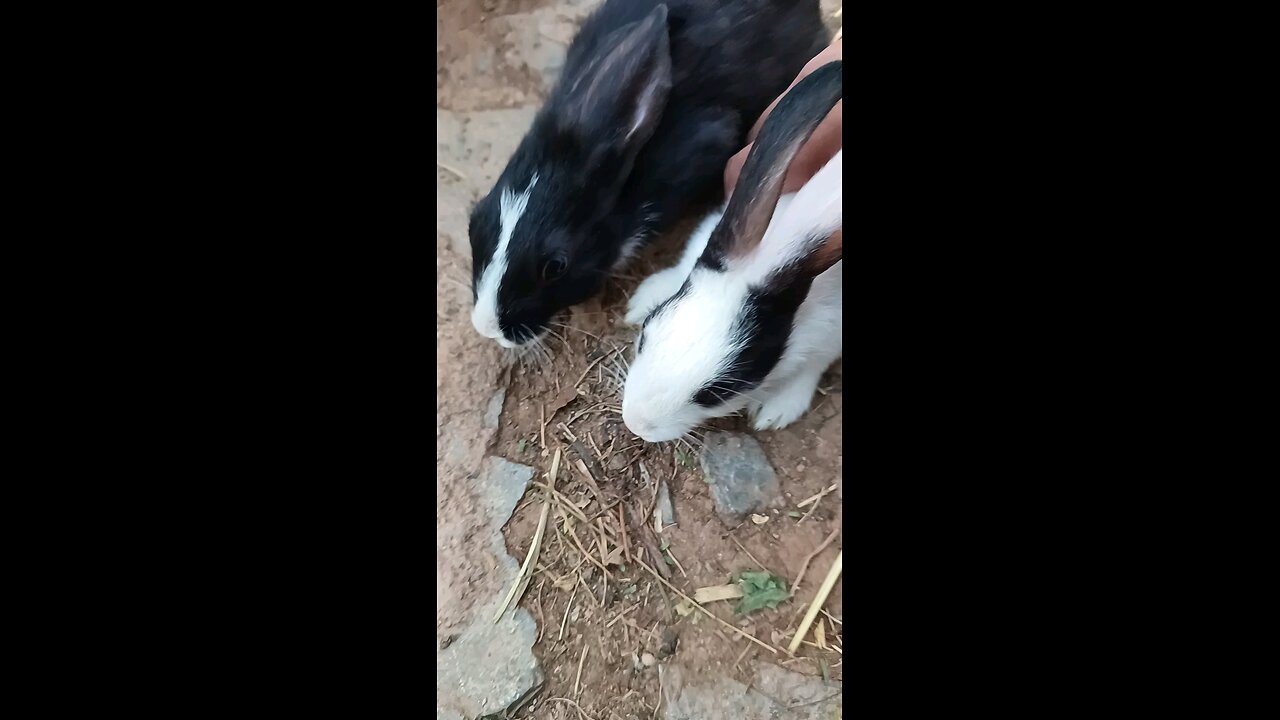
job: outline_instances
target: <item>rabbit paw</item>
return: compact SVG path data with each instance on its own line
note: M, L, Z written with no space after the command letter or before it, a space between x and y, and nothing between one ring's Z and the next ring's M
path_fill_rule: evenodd
M627 324L636 325L642 323L651 311L678 291L686 279L686 275L681 273L679 267L672 267L654 274L642 282L636 289L629 300L625 320Z
M780 387L762 402L751 404L752 426L756 431L782 429L799 419L809 408L817 382L809 382L807 378L797 378L796 380Z

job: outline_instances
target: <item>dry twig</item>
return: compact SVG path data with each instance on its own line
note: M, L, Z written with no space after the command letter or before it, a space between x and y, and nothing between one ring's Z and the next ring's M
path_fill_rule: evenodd
M671 559L684 577L688 577L687 573L674 553L669 546L666 552Z
M818 493L798 503L797 502L797 507L803 507L811 503L815 503L823 497L836 489L836 484L832 484Z
M583 476L588 487L599 502L603 505L604 500L596 481L592 474L580 456L574 463L575 466Z
M576 698L582 696L580 692L581 688L580 683L583 666L589 649L589 645L583 644L583 650L578 668L574 686L574 694Z
M454 175L461 180L466 180L467 176L459 170L447 164L442 162L437 159L436 163L438 168L445 170Z
M816 511L821 499L836 489L836 484L833 484L813 497L805 501L800 506L811 501L813 505L797 522L797 524L801 523Z
M628 563L632 562L629 549L629 543L626 529L626 525L623 507L620 503L618 506L620 532L624 555Z
M814 600L802 621L800 626L788 647L788 653L793 654L803 640L809 628L840 574L842 565L842 550L836 557Z
M561 422L556 425L565 435L571 442L576 442L578 439L568 428L564 422Z
M557 639L558 641L563 639L567 621L573 601L576 596L577 586L575 585L568 603L566 607L560 628L559 635Z
M791 590L791 596L794 597L812 559L820 553L835 540L841 529L838 522L837 526L821 544L812 552L805 559L795 581L792 585Z
M618 348L612 353L607 353L602 355L595 360L591 362L575 382L572 386L576 387L583 381L590 370L603 360L617 354L623 348Z
M767 568L757 559L738 541L730 533L729 537L762 571L769 572Z

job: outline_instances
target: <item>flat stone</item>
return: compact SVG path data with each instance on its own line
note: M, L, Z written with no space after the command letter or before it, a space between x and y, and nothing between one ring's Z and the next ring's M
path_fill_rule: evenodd
M776 474L759 443L748 435L726 432L709 433L699 459L717 513L726 525L736 525L744 520L747 515L765 510L780 499L781 490Z
M493 617L518 573L518 562L507 553L501 530L533 477L535 469L497 457L486 457L477 477L467 483L471 501L465 511L439 520L443 523L466 523L482 526L474 529L461 547L490 559L496 567L483 585L473 582L474 593L464 621L449 630L448 644L437 651L437 720L471 719L502 712L542 683L542 674L532 650L537 631L535 621L526 609L509 607L496 624ZM451 543L450 552L437 558L439 580L441 562L451 562L459 548Z
M519 608L513 617L509 608L497 625L491 620L503 597L496 597L479 608L478 617L449 647L437 653L437 720L459 717L469 720L494 713L501 713L542 683L543 677L532 651L537 632L535 621L526 609Z
M484 509L486 516L492 523L496 538L501 542L501 529L506 523L534 475L534 469L530 466L512 462L500 457L491 456L485 459L480 476L475 480L476 500Z
M694 682L686 681L687 673L677 664L659 665L666 720L705 720L709 718L733 718L737 720L828 720L833 717L841 717L842 709L841 683L834 681L828 686L824 686L822 679L799 674L766 662L758 664L752 686L761 692L754 692L732 677L704 678Z

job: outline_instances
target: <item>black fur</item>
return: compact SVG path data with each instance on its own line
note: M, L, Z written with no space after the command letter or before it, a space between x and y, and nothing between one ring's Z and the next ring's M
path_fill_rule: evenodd
M745 144L745 134L754 120L828 41L816 0L608 0L582 26L569 51L561 78L492 191L478 205L472 215L473 283L477 283L497 247L501 190L522 191L535 171L540 179L508 244L508 268L498 292L499 325L508 341L524 342L540 331L557 311L595 296L629 239L661 234L691 210L720 198L723 173L728 158ZM561 277L545 277L548 261L562 261L566 269Z
M793 279L790 283L769 283L768 287L751 289L732 336L737 347L741 348L731 361L726 372L709 382L694 395L694 402L703 407L711 408L722 404L728 399L758 387L774 368L782 356L791 333L796 312L807 297L813 278L805 276Z

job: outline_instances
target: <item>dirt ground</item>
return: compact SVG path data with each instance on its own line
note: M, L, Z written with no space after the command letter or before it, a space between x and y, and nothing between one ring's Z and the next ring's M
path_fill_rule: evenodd
M521 602L538 623L534 651L545 677L544 684L512 717L652 718L658 715L662 682L656 664L678 662L687 680L732 676L750 688L755 663L773 663L802 674L842 681L842 582L837 583L820 616L827 649L814 646L814 630L793 659L783 649L841 546L839 537L811 560L795 598L743 618L734 614L735 600L705 604L719 618L772 648L767 650L689 607L635 559L667 574L670 586L691 597L697 588L732 583L740 571L764 568L794 584L805 560L838 526L839 491L803 508L798 503L841 481L842 374L838 365L826 374L809 414L783 431L753 433L741 417L715 421L711 428L751 434L761 443L785 494L766 522L727 527L715 513L699 464L697 443L644 444L626 429L619 414L626 363L633 355L634 331L621 322L628 296L640 279L674 261L683 232L663 238L610 282L604 295L564 315L543 352L517 355L481 338L470 328L470 261L464 221L469 208L492 184L554 78L577 22L598 4L593 0L437 0L437 199L447 207L437 208L437 513L453 520L436 538L442 548L465 548L477 542L464 484L488 454L533 467L541 484L558 449L562 458L555 484L564 501L553 506L535 573ZM492 579L496 559L475 552L455 570L437 570L437 632L447 636L479 599L508 591ZM523 562L538 526L545 492L532 484L504 530L507 551ZM668 485L677 525L654 533L651 508L659 479ZM830 15L839 2L821 3L832 29L841 23ZM623 557L608 558L620 546Z

